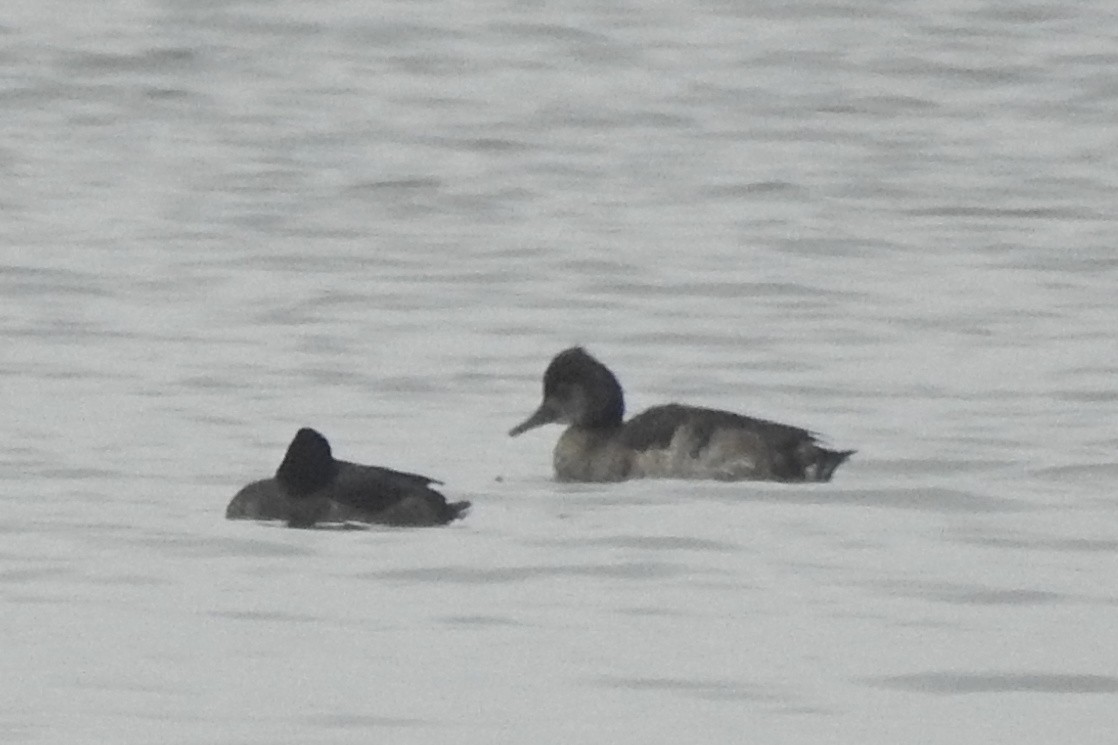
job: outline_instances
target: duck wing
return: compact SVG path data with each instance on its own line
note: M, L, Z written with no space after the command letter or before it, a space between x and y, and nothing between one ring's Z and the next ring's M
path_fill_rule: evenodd
M805 441L815 442L815 434L798 427L721 410L675 404L669 404L651 408L635 416L624 425L622 433L623 443L637 450L668 447L680 427L688 426L701 436L695 447L704 447L711 435L720 429L741 429L759 434L767 443L797 443Z
M338 503L371 513L376 513L392 507L409 498L433 499L445 502L442 494L431 488L430 484L440 483L436 480L422 475L398 471L389 468L338 461L338 470L335 478L321 493Z
M468 501L448 503L444 495L429 485L442 483L422 475L398 471L389 468L338 461L337 478L319 494L339 504L350 507L360 512L362 520L389 525L411 526L445 524L463 516L471 505Z
M832 472L850 453L841 453L841 459L822 468L822 460L833 453L820 447L815 433L795 426L721 410L675 404L670 404L651 408L634 417L624 425L621 435L622 443L636 450L667 449L681 428L686 428L690 458L699 458L717 433L731 431L750 433L750 441L763 457L772 478L791 481L828 480Z

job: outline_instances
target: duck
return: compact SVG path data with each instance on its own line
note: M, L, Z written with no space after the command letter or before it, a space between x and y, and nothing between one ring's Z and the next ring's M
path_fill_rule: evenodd
M251 482L237 492L226 508L226 519L283 520L292 528L309 528L322 523L368 523L395 526L430 526L447 524L464 516L471 506L469 501L450 502L430 485L442 483L429 477L378 466L365 465L334 459L330 442L315 429L305 426L296 432L274 477Z
M828 449L819 442L818 435L806 429L723 410L673 403L651 407L626 421L623 389L612 371L583 348L577 346L562 351L551 360L543 375L543 400L534 413L507 433L512 437L552 422L567 425L554 448L553 465L558 482L615 482L640 478L712 479L726 481L757 480L785 482L830 482L835 470L857 451Z

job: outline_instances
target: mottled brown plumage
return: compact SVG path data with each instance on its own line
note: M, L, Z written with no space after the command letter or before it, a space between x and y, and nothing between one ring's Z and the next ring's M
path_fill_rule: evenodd
M610 370L579 346L557 354L544 373L542 404L528 419L510 431L510 437L551 422L569 425L556 444L554 455L555 475L561 481L615 481L646 477L735 480L810 481L825 482L854 451L835 451L822 447L814 434L801 428L726 411L671 403L651 408L625 422L623 388Z

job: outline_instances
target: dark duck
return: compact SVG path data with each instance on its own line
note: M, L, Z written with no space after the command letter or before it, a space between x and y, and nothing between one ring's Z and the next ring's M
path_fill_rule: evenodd
M470 506L468 501L449 503L442 494L430 486L439 482L427 477L376 466L364 465L334 459L328 439L313 429L303 428L297 432L273 478L252 482L240 490L228 505L225 517L230 519L283 520L291 527L311 527L320 523L362 522L396 526L426 526L446 524L463 516Z
M653 407L624 422L624 393L614 373L579 346L561 352L552 359L543 376L543 402L529 418L509 431L510 437L551 422L568 425L555 446L553 461L556 478L561 481L604 482L641 478L661 478L776 481L787 482L828 482L837 468L856 451L834 451L821 446L814 433L801 428L721 410L672 403Z

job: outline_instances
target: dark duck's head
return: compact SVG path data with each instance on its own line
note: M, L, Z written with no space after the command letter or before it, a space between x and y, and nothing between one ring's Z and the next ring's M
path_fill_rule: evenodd
M580 347L573 347L556 355L546 369L543 381L543 401L537 410L527 419L509 431L509 436L516 436L536 427L551 423L567 424L589 429L609 429L621 426L624 414L624 399L622 389L617 379L610 370Z
M332 483L338 474L338 465L332 455L330 444L320 433L310 428L301 428L290 444L283 460L276 472L276 480L291 497L296 498L308 497Z

